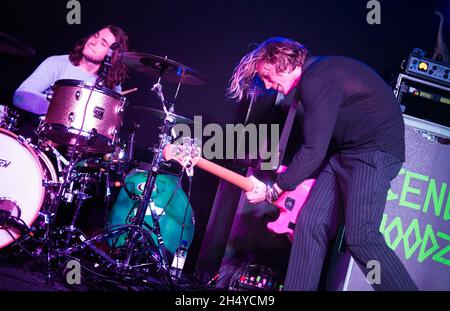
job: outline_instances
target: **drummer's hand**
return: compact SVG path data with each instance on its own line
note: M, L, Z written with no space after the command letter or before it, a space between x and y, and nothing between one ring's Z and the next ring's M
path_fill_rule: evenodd
M252 175L248 178L252 181L254 187L252 191L249 191L245 193L247 198L248 199L250 203L254 204L262 202L267 199L266 198L266 185Z

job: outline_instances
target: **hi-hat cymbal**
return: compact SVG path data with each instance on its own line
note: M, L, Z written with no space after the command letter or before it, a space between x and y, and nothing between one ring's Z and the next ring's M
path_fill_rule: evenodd
M0 32L0 52L13 55L22 56L32 56L36 54L34 50L23 42L18 39L4 33Z
M146 112L161 119L163 119L166 117L166 113L163 111L151 108L139 106L132 106L132 108L141 111ZM171 113L171 116L175 119L175 123L189 124L193 124L194 122L193 120L173 113Z
M122 54L122 62L127 66L137 71L152 77L158 78L160 77L165 81L193 85L201 85L205 83L205 79L201 74L186 66L169 59L160 57L155 55L133 52L126 52Z

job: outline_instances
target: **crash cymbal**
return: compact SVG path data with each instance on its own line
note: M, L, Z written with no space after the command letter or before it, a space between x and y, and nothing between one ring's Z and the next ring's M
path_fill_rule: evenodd
M159 118L160 119L164 119L166 116L165 112L160 110L145 107L139 106L133 106L132 108L137 110L140 111L148 113ZM176 114L172 113L172 117L174 118L176 123L189 124L193 124L194 122L193 120Z
M3 53L20 56L32 56L36 54L34 50L23 42L18 39L4 33L0 32L0 52Z
M122 62L130 68L149 76L157 78L162 77L162 80L177 83L193 85L201 85L205 83L205 79L201 74L186 66L169 59L160 57L155 55L133 52L126 52L122 54Z

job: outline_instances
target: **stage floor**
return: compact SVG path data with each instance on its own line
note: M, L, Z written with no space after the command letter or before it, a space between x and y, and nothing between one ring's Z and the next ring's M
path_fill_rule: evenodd
M80 284L69 284L63 271L60 269L53 272L53 285L47 283L47 265L43 262L39 262L27 255L17 255L7 249L4 249L0 251L0 291L43 291L60 292L83 291L160 291L183 290L205 290L206 288L199 283L191 276L184 276L174 287L170 287L162 278L151 277L147 277L145 283L125 279L121 280L117 278L116 279L100 277L94 273L83 270L80 280Z

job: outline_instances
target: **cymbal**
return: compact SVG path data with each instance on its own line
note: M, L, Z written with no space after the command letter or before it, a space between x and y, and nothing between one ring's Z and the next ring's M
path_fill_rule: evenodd
M32 56L36 54L34 50L23 42L18 39L4 33L0 32L0 52L13 55L22 56Z
M150 54L131 52L122 53L122 62L130 68L149 76L157 78L162 77L162 80L172 82L191 85L201 85L205 83L205 79L201 74L186 66L169 59Z
M161 119L163 119L166 117L166 113L163 111L155 109L145 107L141 106L132 106L132 108L141 111L146 112ZM193 120L176 114L172 113L173 118L175 119L175 123L189 124L193 124L194 122Z

